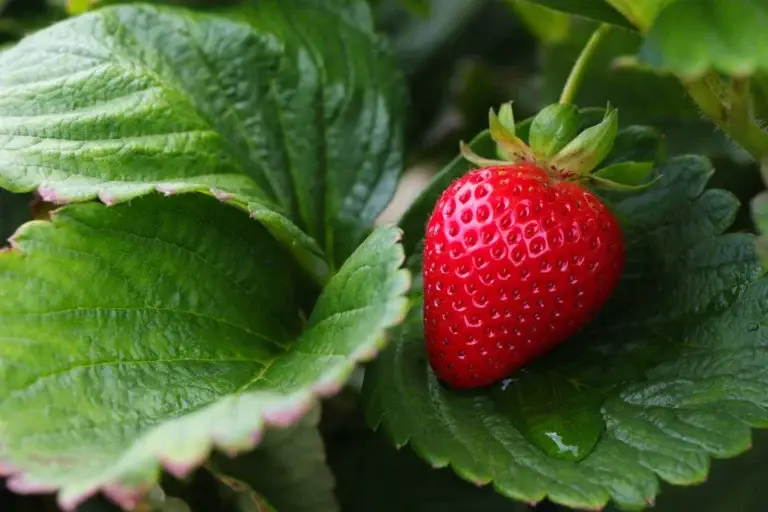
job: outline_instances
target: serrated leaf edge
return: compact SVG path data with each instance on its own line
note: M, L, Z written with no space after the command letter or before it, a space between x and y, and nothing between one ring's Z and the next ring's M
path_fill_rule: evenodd
M103 474L80 486L62 486L29 476L9 461L4 460L3 443L0 438L0 477L5 477L7 489L19 494L45 494L57 492L57 502L64 511L72 511L99 492L125 510L134 509L158 481L162 470L167 471L178 478L184 478L204 463L215 448L231 457L258 448L267 427L287 428L302 419L320 399L339 393L357 365L372 360L389 344L389 330L405 320L411 301L406 295L411 286L411 273L404 267L405 253L402 244L402 230L392 225L375 229L348 259L352 259L360 249L375 236L383 236L382 231L389 231L389 242L397 245L397 264L392 279L398 280L388 312L381 319L380 330L372 332L369 341L347 357L347 363L319 376L308 389L288 394L269 392L249 392L226 395L195 411L154 426L137 439L115 464L115 471ZM152 447L152 436L163 437L163 430L190 420L229 400L239 401L248 398L262 398L264 402L271 402L261 410L255 423L244 436L226 440L218 436L216 425L210 425L189 454L182 454L161 444L159 449L149 449L142 454L142 447ZM9 252L22 253L13 240L33 225L53 223L47 220L33 220L22 225L10 239L11 247L0 251L0 259ZM137 483L126 483L132 475L151 472L153 477ZM137 454L144 456L139 467L131 459ZM51 212L52 219L64 208Z
M573 500L565 500L548 491L536 496L528 495L519 489L501 488L497 486L495 477L489 474L479 474L454 463L450 457L433 454L423 448L413 433L395 432L386 421L386 414L382 412L371 415L366 408L365 415L367 425L375 432L381 431L398 451L408 446L423 462L428 464L434 469L449 469L462 479L479 487L489 486L497 493L513 500L525 502L532 507L545 500L570 508L601 511L612 502L611 494L606 490L603 501L596 504ZM702 446L700 453L706 458L707 472L699 478L683 481L671 481L661 476L656 470L649 468L658 484L662 482L678 486L703 484L711 471L711 461L734 458L744 453L752 448L752 430L759 428L768 428L751 422L743 418L734 417L748 426L748 434L743 438L740 448L724 456ZM690 197L691 201L697 200L709 190L716 190L727 193L736 198L730 191L723 189L708 189L707 184L716 170L708 158L692 155L681 155L669 160L700 159L707 165L706 180L695 194ZM653 507L660 490L645 503L649 507ZM716 239L728 235L727 227L722 231L709 239ZM756 279L754 283L767 278L765 272L762 277ZM737 216L734 210L729 226ZM420 299L422 294L414 294L410 297ZM430 374L432 369L426 369ZM749 235L756 239L755 235Z
M86 185L75 194L66 192L66 188L59 188L49 182L30 187L14 187L0 177L0 186L14 193L35 193L44 201L61 206L97 200L108 206L114 206L153 193L158 193L169 196L185 193L200 193L214 197L220 201L236 207L264 225L278 240L286 246L302 267L317 283L323 285L330 277L330 268L323 252L314 238L303 232L294 222L284 215L279 206L269 203L260 203L246 198L240 195L206 185L183 181L173 181L138 183L128 183L131 190L113 194L114 189L119 189L120 185L113 182L107 182L100 185ZM270 217L291 226L291 233L299 243L282 240L274 232Z

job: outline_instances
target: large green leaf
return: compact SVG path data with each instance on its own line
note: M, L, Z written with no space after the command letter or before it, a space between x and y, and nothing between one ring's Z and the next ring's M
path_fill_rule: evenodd
M330 5L314 0L264 0L214 14L196 14L185 9L139 5L107 7L57 24L27 38L0 57L0 185L15 191L38 190L45 199L58 202L80 201L98 197L109 205L157 190L169 194L200 190L250 210L322 280L321 247L333 267L341 263L367 233L370 225L391 196L401 169L403 98L401 77L389 52L363 21L360 2L338 0Z
M650 66L691 78L698 77L711 70L742 77L760 71L768 71L768 33L765 29L768 24L768 6L765 2L752 0L710 0L678 1L672 3L658 15L640 51L640 60Z
M105 6L118 4L131 3L137 3L141 2L150 4L175 5L198 8L212 7L216 3L210 0L48 0L49 4L57 7L63 10L70 15L76 15ZM229 0L224 0L225 3Z
M312 404L315 396L337 392L358 361L371 358L383 344L385 329L401 320L407 306L408 273L399 269L403 256L396 228L380 228L368 237L326 285L304 327L300 315L294 265L264 228L236 210L202 195L184 195L169 199L154 195L111 207L90 203L67 207L55 214L52 222L35 221L22 227L14 237L15 250L0 254L0 429L2 466L13 474L8 485L17 490L61 489L59 501L68 506L100 488L122 504L130 504L157 476L161 464L176 474L184 474L205 459L213 445L233 453L254 447L265 425L286 426L298 420Z
M133 3L149 3L157 5L181 5L207 11L228 13L234 5L234 12L243 12L243 6L256 4L260 0L226 0L222 1L216 0L51 0L66 3L70 14L77 14L111 5ZM345 22L355 25L357 29L365 31L373 31L373 25L372 13L365 0L292 0L328 10L343 18Z
M279 512L336 512L339 508L334 493L335 479L326 463L323 440L317 428L320 418L320 407L316 406L296 425L286 429L269 430L257 450L234 459L217 454L208 466L223 482L232 487L239 488L237 492L242 512L254 509L243 505L253 502L249 497L254 490L265 497Z
M423 459L438 467L450 465L461 477L479 484L490 483L502 494L525 501L551 500L571 507L598 508L612 500L624 507L641 507L654 500L661 479L674 484L691 484L706 479L710 457L731 457L750 447L750 426L768 427L768 350L765 344L768 282L754 256L754 237L746 234L722 234L734 218L738 203L730 193L704 188L712 170L704 158L690 157L676 157L659 168L662 178L653 188L615 203L624 223L629 257L622 284L600 317L573 339L496 387L464 394L443 388L429 369L424 348L421 308L416 305L389 348L368 369L363 390L369 423L386 431L397 445L409 444Z

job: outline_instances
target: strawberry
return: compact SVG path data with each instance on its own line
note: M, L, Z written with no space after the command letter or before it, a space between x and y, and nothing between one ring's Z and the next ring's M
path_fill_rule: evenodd
M576 134L554 144L531 126L531 138L542 142L530 148L512 134L509 120L503 126L492 112L490 132L511 157L508 161L488 161L464 149L466 157L486 164L455 180L438 200L428 221L424 249L424 328L429 362L437 377L455 388L474 388L497 382L567 339L596 316L620 281L625 255L622 232L616 217L595 194L581 184L586 171L578 165L594 156L587 166L594 168L607 152L604 133L595 136L600 144L590 144L590 134L578 141L577 161L557 157L575 152L567 144ZM608 167L607 176L626 175L626 164ZM548 130L561 134L565 131L550 116ZM597 180L626 189L629 185L597 176ZM613 142L610 129L607 137Z

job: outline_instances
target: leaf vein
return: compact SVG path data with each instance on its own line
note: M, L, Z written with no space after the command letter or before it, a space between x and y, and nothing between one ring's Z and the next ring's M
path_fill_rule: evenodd
M104 312L124 312L129 313L144 312L171 313L181 315L187 315L206 320L230 327L250 336L256 337L264 340L271 344L284 349L283 345L276 341L271 339L265 335L254 331L247 327L233 323L225 319L203 314L199 312L157 307L147 306L122 307L118 306L90 306L57 310L53 311L45 311L21 313L11 313L5 312L0 314L0 318L16 318L41 317L81 313Z

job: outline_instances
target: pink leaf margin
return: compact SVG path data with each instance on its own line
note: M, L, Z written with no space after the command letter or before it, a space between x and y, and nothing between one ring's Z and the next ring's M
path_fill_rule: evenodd
M231 457L257 448L267 428L286 428L297 423L323 398L332 396L340 392L357 365L374 359L388 344L388 330L404 321L410 305L406 295L411 286L411 273L404 268L405 254L400 245L396 273L398 283L391 299L395 304L382 319L379 328L371 332L371 339L350 355L346 363L322 374L308 389L288 394L258 391L226 396L198 410L156 426L139 438L112 467L83 482L67 485L34 476L5 456L0 444L0 477L7 477L6 487L17 494L42 494L57 493L57 504L66 512L72 511L90 498L100 493L126 511L134 509L158 481L162 470L182 479L204 463L215 448ZM50 189L38 189L38 193L43 200L63 205L68 203ZM12 251L20 252L14 241L15 236L31 223L48 222L34 219L20 227L10 240ZM391 243L399 243L402 238L402 230L394 228ZM196 420L201 422L201 427L191 429L193 442L176 432L188 434ZM211 189L211 195L229 199L229 195ZM224 409L229 415L210 414L213 409ZM106 194L101 191L96 194L106 204ZM168 189L157 188L166 195L172 195Z

